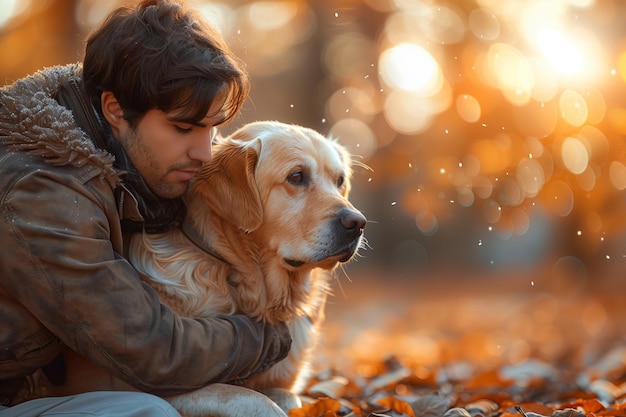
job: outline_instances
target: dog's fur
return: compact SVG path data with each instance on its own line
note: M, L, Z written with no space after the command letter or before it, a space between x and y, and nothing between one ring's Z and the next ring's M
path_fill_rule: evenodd
M214 145L213 158L196 177L186 197L188 209L187 222L184 227L162 234L133 236L129 256L134 265L159 294L160 299L180 315L195 317L237 313L272 323L287 320L293 340L289 356L265 372L245 382L245 387L215 384L195 392L168 399L186 416L225 415L284 415L269 398L250 389L261 390L279 387L296 393L303 388L307 377L307 368L323 317L325 299L329 291L329 271L352 258L361 244L366 218L348 202L352 161L346 150L336 142L308 128L276 122L254 122L243 127Z

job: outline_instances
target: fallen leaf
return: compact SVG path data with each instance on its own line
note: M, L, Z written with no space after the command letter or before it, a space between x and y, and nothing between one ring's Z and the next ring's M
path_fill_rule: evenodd
M289 410L288 417L317 417L321 416L328 417L333 417L341 408L341 403L335 399L327 398L320 398L309 404L304 404L302 407Z
M559 408L564 411L568 409L573 409L582 408L585 413L595 413L604 409L605 407L599 400L595 399L580 399L573 402L566 404L564 404Z
M472 417L470 413L465 409L460 407L455 407L450 409L444 413L443 417Z
M471 390L483 388L490 388L494 387L503 388L508 387L512 385L514 381L509 379L504 379L501 375L499 369L493 369L481 373L475 376L466 382L467 389Z
M387 398L378 399L377 402L382 405L400 413L405 414L411 417L416 417L414 412L410 405L406 402L395 397L385 397Z
M464 407L473 416L479 414L485 416L490 415L499 409L499 405L494 401L487 399L480 399L468 404Z
M349 384L349 380L347 378L340 376L334 376L329 379L321 381L309 387L307 391L311 394L316 395L321 395L325 397L334 398L339 398L343 396L346 392L346 388Z
M452 401L449 398L438 395L428 395L415 401L410 404L417 417L441 417L448 409Z
M516 406L525 412L533 412L541 415L550 416L554 411L554 409L543 404L534 402L528 402L524 403L521 403Z
M556 410L553 412L551 417L588 417L588 415L575 409L571 408L566 408L568 409Z

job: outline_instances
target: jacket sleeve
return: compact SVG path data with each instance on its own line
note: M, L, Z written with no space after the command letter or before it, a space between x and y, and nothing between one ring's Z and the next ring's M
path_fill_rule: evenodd
M203 386L210 382L225 382L259 372L286 356L291 342L286 326L272 326L254 322L244 316L223 316L207 319L195 319L178 317L159 301L154 291L141 280L130 264L115 251L111 242L112 229L119 227L112 191L106 183L97 179L82 181L74 177L41 170L22 177L14 182L1 197L2 213L0 235L5 251L2 255L2 285L38 320L70 348L138 389L160 395L173 395Z

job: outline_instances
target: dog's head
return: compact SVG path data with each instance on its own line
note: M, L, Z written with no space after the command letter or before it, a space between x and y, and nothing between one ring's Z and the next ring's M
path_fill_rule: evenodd
M213 160L203 168L194 181L191 192L202 196L214 215L222 217L240 229L263 238L266 246L277 254L286 269L312 267L333 268L337 263L349 261L359 248L367 219L348 201L352 169L350 155L341 145L308 128L276 122L254 122L241 128L230 136L219 141L214 147Z

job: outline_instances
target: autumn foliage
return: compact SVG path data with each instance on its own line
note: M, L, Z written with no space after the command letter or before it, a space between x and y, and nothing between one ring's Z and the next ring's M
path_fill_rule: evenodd
M303 407L290 410L289 417L575 417L626 416L626 345L623 320L626 310L617 286L606 293L553 291L545 288L534 293L536 287L524 292L513 289L512 285L489 293L477 285L475 292L461 297L445 291L425 295L422 290L420 302L415 301L415 293L406 286L386 299L382 289L362 294L340 306L332 304L322 343L329 352L320 349L319 370L310 381L302 397ZM379 317L380 321L367 321L370 316Z

